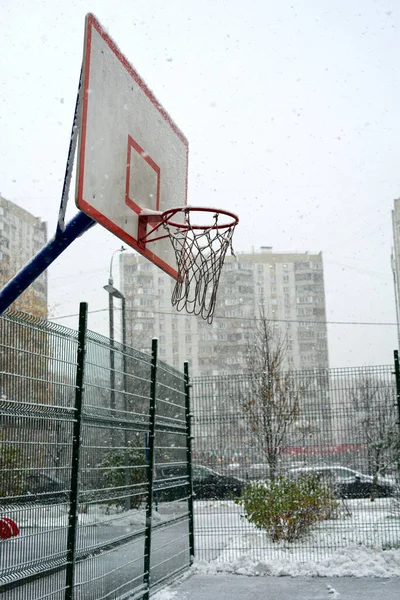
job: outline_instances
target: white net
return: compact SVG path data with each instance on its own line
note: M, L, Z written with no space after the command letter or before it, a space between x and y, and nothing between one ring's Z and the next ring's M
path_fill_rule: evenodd
M192 227L190 220L190 211L186 211L186 223L184 228L165 222L164 226L167 230L174 249L177 263L178 279L175 285L171 300L178 311L185 309L189 313L200 316L209 323L212 323L216 303L217 293L220 276L226 253L229 247L233 256L232 238L237 221L229 225L221 225L217 223L221 213L216 212L213 216L214 222L210 227Z

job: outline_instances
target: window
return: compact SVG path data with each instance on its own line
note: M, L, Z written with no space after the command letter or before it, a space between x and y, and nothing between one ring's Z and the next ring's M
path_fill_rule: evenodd
M297 310L298 317L299 316L311 316L313 315L313 311L312 307L299 307Z
M296 303L302 304L309 303L313 303L313 297L311 296L299 296L301 297L297 297L296 301L298 302Z

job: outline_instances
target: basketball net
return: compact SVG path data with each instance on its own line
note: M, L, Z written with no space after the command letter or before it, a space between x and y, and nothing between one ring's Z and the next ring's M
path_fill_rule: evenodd
M214 223L209 227L192 226L190 211L183 209L186 218L184 227L176 227L173 223L165 222L163 224L167 231L174 249L177 265L178 278L172 294L171 301L178 311L185 309L190 314L199 315L209 323L212 323L216 302L219 280L226 253L229 247L233 256L232 238L237 221L228 225L218 225L219 211L213 215Z

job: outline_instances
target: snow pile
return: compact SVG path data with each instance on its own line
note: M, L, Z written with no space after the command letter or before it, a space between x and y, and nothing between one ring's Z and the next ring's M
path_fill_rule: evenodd
M195 561L191 572L206 574L229 573L248 576L289 576L294 577L299 576L340 577L344 576L357 577L400 577L400 550L386 550L355 546L350 546L333 552L331 556L317 562L311 561L302 562L283 558L271 560L254 561L249 555L243 554L231 562L205 561Z

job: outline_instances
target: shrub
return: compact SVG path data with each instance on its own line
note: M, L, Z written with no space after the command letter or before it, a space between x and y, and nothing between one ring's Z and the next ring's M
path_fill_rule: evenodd
M333 491L327 484L318 480L315 476L293 479L282 476L273 481L259 482L247 485L244 489L240 498L235 499L235 503L243 507L245 518L259 529L265 530L273 541L284 541L291 542L305 536L317 522L330 518L338 517L339 502L335 499Z
M107 488L115 488L110 491L110 495L115 496L108 501L109 505L113 504L117 506L126 506L126 496L130 493L129 500L130 508L139 508L145 497L145 490L143 484L147 483L146 474L145 454L144 450L130 444L126 449L113 449L107 454L101 464Z
M0 441L0 471L1 475L0 482L0 498L5 499L22 494L23 490L23 473L22 469L23 461L23 454L21 450L6 442Z

